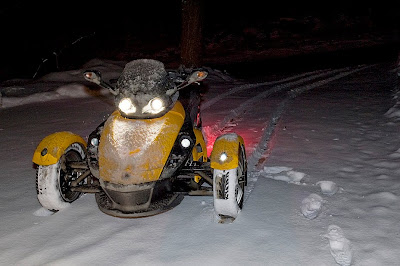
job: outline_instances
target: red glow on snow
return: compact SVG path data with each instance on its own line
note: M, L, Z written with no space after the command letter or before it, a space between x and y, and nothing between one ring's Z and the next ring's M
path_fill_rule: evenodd
M210 157L211 153L211 152L213 148L214 143L217 137L217 135L208 127L204 128L203 129L203 133L205 138L207 151L207 156Z
M215 140L222 134L218 132L215 132L212 128L208 127L204 127L203 129L203 133L206 141L207 152L207 156L210 157L214 144ZM232 132L224 132L227 133L235 133L242 137L244 141L245 145L245 149L249 142L246 140L248 139L252 139L252 136L249 136L248 132L245 131L235 130ZM246 148L246 152L247 154L247 150Z

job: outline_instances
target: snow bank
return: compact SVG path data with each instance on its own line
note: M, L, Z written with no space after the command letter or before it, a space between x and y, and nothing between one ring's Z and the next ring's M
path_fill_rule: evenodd
M102 88L97 90L92 90L85 86L80 84L70 84L68 85L62 86L53 91L38 93L34 94L24 97L2 97L2 108L8 108L27 104L36 103L43 103L49 101L62 99L69 98L78 98L101 97L112 97L108 90Z
M0 108L8 108L33 103L37 103L68 98L108 97L112 97L108 90L97 86L91 86L90 88L85 84L89 84L83 77L83 72L90 69L100 71L104 80L109 81L118 78L122 71L124 62L114 61L108 60L92 59L82 66L82 69L72 70L61 72L53 72L46 75L37 80L19 80L4 82L5 86L1 88L0 99Z

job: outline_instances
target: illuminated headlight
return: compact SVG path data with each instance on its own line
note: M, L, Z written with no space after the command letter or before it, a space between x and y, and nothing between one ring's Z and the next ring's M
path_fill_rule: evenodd
M181 143L182 147L187 148L189 147L191 143L189 139L185 138L184 137L181 141Z
M148 113L155 114L159 113L165 109L164 103L163 100L157 97L150 100L150 102L144 107L143 108L142 113Z
M90 142L92 144L90 145L97 146L99 144L99 140L96 138L92 138Z
M157 98L156 98L152 100L151 99L150 106L151 104L151 108L154 112L158 112L157 113L164 109L163 102L161 99Z
M219 159L221 162L225 162L226 161L228 157L226 153L224 152L220 155Z
M136 112L136 108L133 104L131 100L128 98L123 98L119 103L119 105L118 106L121 111L126 114L131 114Z

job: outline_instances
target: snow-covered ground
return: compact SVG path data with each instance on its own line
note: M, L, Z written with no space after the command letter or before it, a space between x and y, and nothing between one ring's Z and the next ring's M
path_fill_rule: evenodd
M364 65L339 69L321 69L257 83L238 80L218 70L210 69L210 75L204 83L207 87L202 105L203 125L209 148L220 133L235 132L244 137L248 156L250 176L243 209L232 224L219 224L213 210L212 197L186 196L180 205L165 213L151 217L136 219L124 219L108 216L98 209L93 194L84 195L66 209L52 215L41 207L36 198L35 175L31 160L35 147L46 135L58 131L70 130L86 138L113 110L112 97L104 90L89 90L80 70L48 74L34 84L22 84L18 87L2 89L8 95L17 95L36 88L38 92L24 97L3 97L0 111L1 181L0 265L302 265L398 265L400 240L400 103L398 89L399 82L394 64L388 62L375 65ZM93 60L84 67L101 70L106 79L117 77L123 67L122 63Z

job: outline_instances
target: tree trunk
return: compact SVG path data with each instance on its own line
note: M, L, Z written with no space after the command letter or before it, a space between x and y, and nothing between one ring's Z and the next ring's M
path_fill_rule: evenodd
M181 46L181 63L184 67L189 68L193 68L200 67L202 63L201 57L202 51L202 16L203 0L182 0L182 23Z

